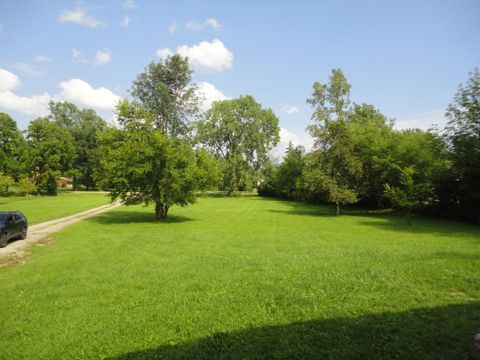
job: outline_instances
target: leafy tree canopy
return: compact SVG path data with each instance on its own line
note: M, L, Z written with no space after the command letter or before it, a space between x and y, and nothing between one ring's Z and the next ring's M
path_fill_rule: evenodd
M251 96L246 95L236 99L219 101L214 103L209 111L196 123L197 141L205 146L216 156L225 160L224 181L230 195L240 188L243 179L253 172L260 170L268 157L268 153L279 140L279 121L271 109L265 109Z
M161 132L170 136L178 137L184 137L188 135L190 131L190 120L199 112L200 97L198 96L196 86L191 83L191 78L192 72L190 69L187 58L184 58L177 54L167 58L163 61L150 63L144 71L138 75L131 88L131 93L134 98L135 102L139 103L144 109L153 115L153 123ZM126 119L129 119L128 114L124 114Z
M104 151L106 152L103 162L105 176L104 180L105 186L111 189L112 200L120 199L127 205L134 204L155 205L155 217L160 220L166 219L169 208L174 205L184 206L195 202L195 191L197 187L197 169L195 155L192 149L185 139L171 138L155 127L152 114L151 118L130 121L122 128L110 128L103 136Z

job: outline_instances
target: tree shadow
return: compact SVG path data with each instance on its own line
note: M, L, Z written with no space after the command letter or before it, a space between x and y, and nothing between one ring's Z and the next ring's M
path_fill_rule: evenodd
M360 225L373 227L387 231L398 232L411 235L420 234L428 234L445 237L456 238L461 238L470 237L480 240L480 229L478 226L455 222L450 220L446 220L423 217L425 216L412 217L412 224L408 226L405 217L396 214L392 214L388 215L378 215L372 216L368 219L359 220L357 223Z
M238 191L230 195L226 192L220 191L216 192L212 192L200 193L198 195L199 198L233 198L240 197L244 198L251 197L257 197L259 196L255 193L251 192L246 192Z
M398 313L387 313L363 316L355 318L340 318L310 321L260 327L228 332L218 332L207 337L172 345L163 345L156 348L131 352L111 358L119 360L134 359L395 359L480 359L480 350L474 344L474 335L480 331L480 302L432 308L416 309Z
M90 219L90 221L106 225L115 224L147 223L164 224L168 224L181 223L189 221L193 221L194 219L188 217L177 215L168 215L166 219L159 222L155 217L153 212L130 211L128 210L121 210L119 211L112 211L103 213L96 216Z
M372 209L351 206L342 208L341 216L356 217L356 224L364 226L374 227L383 230L408 234L429 234L447 237L472 237L480 240L480 227L475 225L467 224L450 220L434 218L422 215L412 215L412 225L408 225L405 216L400 212L389 209L372 210ZM271 202L280 202L288 205L288 209L279 209L271 208L266 210L270 212L282 214L295 215L318 217L336 217L334 207L329 205L322 205L308 204L303 202L271 198L258 197L258 201L267 200Z

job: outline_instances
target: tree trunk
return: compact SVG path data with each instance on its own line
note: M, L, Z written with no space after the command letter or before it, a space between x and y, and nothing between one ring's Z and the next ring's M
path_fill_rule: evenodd
M409 208L406 211L407 223L410 227L411 225L411 209Z
M155 210L155 216L157 220L163 220L167 217L168 209L169 211L169 206L165 204L160 203L156 203Z
M336 206L336 216L339 216L340 214L340 204L337 203Z

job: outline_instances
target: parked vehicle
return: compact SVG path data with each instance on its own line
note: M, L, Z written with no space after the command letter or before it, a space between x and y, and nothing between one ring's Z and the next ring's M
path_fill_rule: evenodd
M7 246L8 241L16 238L23 239L27 238L28 224L26 217L19 211L11 211L9 212L0 212L0 248Z

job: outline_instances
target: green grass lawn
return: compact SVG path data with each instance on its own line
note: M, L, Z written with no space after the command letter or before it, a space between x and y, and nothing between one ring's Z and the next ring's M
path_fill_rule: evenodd
M127 359L297 358L370 359L480 359L480 351L474 347L473 338L480 330L480 228L438 220L415 218L410 228L400 216L354 212L338 217L332 216L334 209L249 196L232 198L210 197L186 208L173 208L166 223L154 222L152 208L123 207L71 227L55 235L49 245L33 246L26 263L0 269L0 358L71 359L100 358Z
M26 216L30 224L34 224L59 218L70 215L107 204L110 200L106 193L97 193L91 192L87 193L75 192L59 192L58 196L34 196L26 197L20 196L0 197L0 211L5 211L18 210L23 212Z

